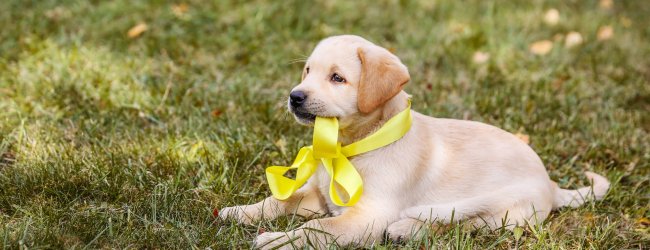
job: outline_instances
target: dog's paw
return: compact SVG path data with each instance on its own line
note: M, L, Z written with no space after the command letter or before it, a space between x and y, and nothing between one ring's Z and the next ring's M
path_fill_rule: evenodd
M289 249L294 249L294 245L292 244L291 239L287 233L283 232L267 232L261 234L256 237L253 243L254 248L263 250L270 249L278 249L282 250Z
M227 220L227 219L231 218L242 224L247 224L249 225L253 223L253 216L255 215L252 215L246 212L245 207L246 206L233 206L235 207L230 207L222 208L218 213L219 218L223 220Z
M411 238L422 230L422 227L424 223L418 220L409 218L405 218L391 224L386 230L388 237L392 240L396 242L410 239Z

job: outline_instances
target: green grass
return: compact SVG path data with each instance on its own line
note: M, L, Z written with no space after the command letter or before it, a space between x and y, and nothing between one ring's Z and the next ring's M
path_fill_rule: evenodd
M487 248L566 249L589 248L616 249L650 247L650 229L644 218L650 218L650 1L615 1L612 9L600 9L598 1L437 1L319 2L295 1L187 1L188 11L179 16L172 11L173 1L44 1L0 0L0 170L0 248L248 248L259 228L211 219L212 208L251 203L270 195L262 172L267 165L290 163L299 147L309 143L310 129L297 125L285 110L284 101L291 87L298 83L302 64L293 62L308 55L320 38L352 32L393 50L410 69L412 80L405 90L413 95L413 108L428 115L481 121L530 136L532 146L545 162L550 174L563 188L574 188L588 184L581 174L588 169L608 176L613 186L604 200L554 212L541 227L527 229L519 240L510 231L460 230L460 226L401 244L387 241L376 248ZM568 49L560 39L546 56L531 55L528 44L572 31L581 32L585 42ZM298 226L303 219L284 217L277 220L260 222L258 227L270 231L283 231ZM544 12L551 7L559 10L562 19L555 27L543 23ZM615 35L607 42L596 39L599 26L612 25ZM150 28L137 38L129 39L126 31L141 21ZM475 51L489 52L490 60L483 64L471 63Z

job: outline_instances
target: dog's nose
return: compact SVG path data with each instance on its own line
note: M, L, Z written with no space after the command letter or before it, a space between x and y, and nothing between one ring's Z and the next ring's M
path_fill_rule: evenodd
M307 97L305 93L302 91L298 91L292 91L290 94L290 102L291 106L296 107L301 106L304 102Z

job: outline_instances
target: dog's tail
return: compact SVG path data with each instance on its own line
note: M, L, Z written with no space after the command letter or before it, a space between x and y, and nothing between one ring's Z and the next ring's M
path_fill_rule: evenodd
M595 199L595 200L599 200L603 198L607 192L610 186L610 182L604 177L595 173L587 171L585 174L589 179L593 185L587 187L583 187L575 190L562 189L558 187L556 189L554 200L553 208L555 209L566 206L577 207L583 204L587 201Z

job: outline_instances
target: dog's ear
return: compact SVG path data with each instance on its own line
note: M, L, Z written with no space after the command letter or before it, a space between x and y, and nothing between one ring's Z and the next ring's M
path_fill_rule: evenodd
M377 46L358 47L357 53L361 63L361 75L357 95L358 108L361 113L370 113L378 107L386 102L399 93L404 85L411 79L408 70L397 57L384 48Z

